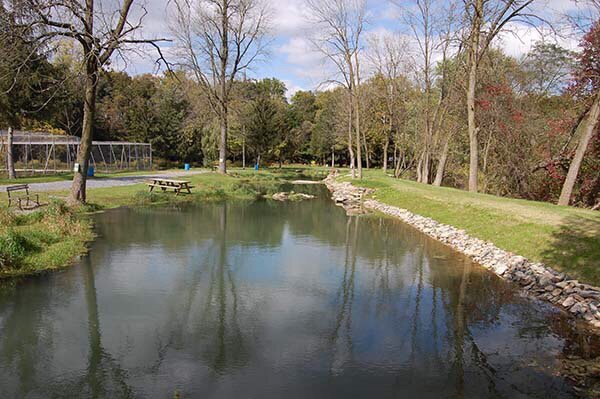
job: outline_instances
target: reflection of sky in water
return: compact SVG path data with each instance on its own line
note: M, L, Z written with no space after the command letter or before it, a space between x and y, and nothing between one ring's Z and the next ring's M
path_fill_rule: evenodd
M457 255L399 223L375 218L349 218L327 201L318 200L297 204L270 203L212 204L188 211L150 210L141 211L117 210L98 216L99 238L81 264L66 271L34 279L0 291L0 397L94 396L141 397L169 397L178 389L187 397L394 397L398 395L426 397L481 396L521 397L570 396L571 389L555 376L564 339L550 327L550 320L559 316L520 299L504 283Z

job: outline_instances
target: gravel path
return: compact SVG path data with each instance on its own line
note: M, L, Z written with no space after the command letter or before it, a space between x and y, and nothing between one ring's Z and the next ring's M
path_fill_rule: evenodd
M90 178L87 181L87 189L133 185L141 183L151 178L177 178L204 173L207 171L170 171L168 172L164 172L150 173L145 175L125 176L109 178L102 178L98 179ZM29 186L32 192L60 191L70 189L72 181L68 180L60 181L40 183L30 183ZM0 191L4 192L7 185L0 186ZM14 184L19 184L18 181Z

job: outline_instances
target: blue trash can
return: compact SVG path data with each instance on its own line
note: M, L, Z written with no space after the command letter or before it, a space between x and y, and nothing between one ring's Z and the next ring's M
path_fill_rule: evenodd
M89 166L87 172L87 176L89 177L93 177L95 171L93 166Z
M258 171L259 169L259 165L257 162L254 167L254 170Z
M189 171L190 169L190 165L189 163L185 163L184 165L184 169L185 171Z

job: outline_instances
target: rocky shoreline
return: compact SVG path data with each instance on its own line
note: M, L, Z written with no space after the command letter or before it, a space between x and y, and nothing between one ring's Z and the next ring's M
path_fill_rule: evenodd
M501 249L490 243L470 236L464 231L423 216L417 215L405 209L387 205L372 199L365 199L373 190L353 186L350 182L336 182L336 174L332 174L323 180L332 194L332 199L339 205L344 207L349 214L364 213L365 208L396 217L431 237L464 254L502 278L519 284L527 294L552 303L564 309L573 315L588 322L594 327L600 329L600 288L581 283L543 264L533 262L523 257Z

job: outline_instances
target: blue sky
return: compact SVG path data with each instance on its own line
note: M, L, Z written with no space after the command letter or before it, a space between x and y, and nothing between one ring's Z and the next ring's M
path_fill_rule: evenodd
M306 17L305 0L266 0L271 7L273 17L268 54L248 72L248 76L255 78L276 77L284 81L288 89L288 96L298 90L311 90L316 88L330 76L327 65L320 54L314 51L309 41L311 27ZM368 21L364 37L371 35L384 35L393 32L406 31L402 24L401 8L387 0L367 0ZM495 43L509 54L517 57L526 53L533 44L542 38L542 34L530 26L515 24L510 27L513 33L506 33ZM170 34L165 0L147 0L148 14L144 21L144 35L148 37L170 37ZM574 8L576 4L570 0L536 0L536 7L548 15L562 13ZM127 67L128 72L135 74L150 72L156 72L152 56L132 55ZM577 38L555 38L545 34L544 40L558 41L564 47L575 49L577 45ZM396 0L404 7L411 7L414 0Z

